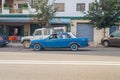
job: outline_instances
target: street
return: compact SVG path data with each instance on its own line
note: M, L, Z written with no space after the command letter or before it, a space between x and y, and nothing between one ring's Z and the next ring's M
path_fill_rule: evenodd
M119 80L120 78L120 51L119 47L101 48L84 48L80 49L77 51L71 51L68 49L48 49L44 51L34 51L31 49L25 49L21 47L15 47L17 48L11 47L3 47L5 48L0 48L0 80Z

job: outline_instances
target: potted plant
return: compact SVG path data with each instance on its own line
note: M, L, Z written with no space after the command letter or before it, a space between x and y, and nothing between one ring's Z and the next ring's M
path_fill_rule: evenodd
M4 7L3 13L5 14L9 14L9 12L10 6L6 3L5 2Z
M26 4L22 4L22 9L28 9L28 5Z
M29 13L28 6L27 4L23 4L22 6L23 14L28 14Z
M4 9L9 9L10 8L8 4L5 3L4 5Z

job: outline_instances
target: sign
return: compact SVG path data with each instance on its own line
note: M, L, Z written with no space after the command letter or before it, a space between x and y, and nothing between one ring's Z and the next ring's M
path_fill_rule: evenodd
M62 24L67 24L71 23L71 19L59 18L55 18L51 20L50 23L62 23L60 24L64 23Z

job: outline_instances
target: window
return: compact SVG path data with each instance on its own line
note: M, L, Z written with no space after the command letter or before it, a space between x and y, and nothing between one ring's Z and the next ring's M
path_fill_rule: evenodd
M56 34L52 34L50 37L50 39L57 39L58 37L58 35Z
M36 37L38 35L42 35L42 31L40 30L41 31L36 31L35 33Z
M54 6L54 10L55 8L57 12L61 12L64 11L65 8L65 4L63 3L55 3Z
M44 35L49 35L50 33L50 29L45 29L44 31Z
M33 5L34 4L34 0L29 0L30 5Z
M77 3L77 11L85 11L85 3Z
M64 39L71 38L71 36L70 35L66 33L62 33L60 36L60 38Z
M120 1L118 0L117 1L116 5L117 9L120 9Z
M18 4L18 8L22 8L23 4Z

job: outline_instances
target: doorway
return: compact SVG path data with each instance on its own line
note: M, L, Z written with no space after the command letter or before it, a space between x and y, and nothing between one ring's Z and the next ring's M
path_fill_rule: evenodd
M8 36L23 36L24 34L24 27L22 26L18 26L14 25L16 26L12 25L8 25L7 28Z

